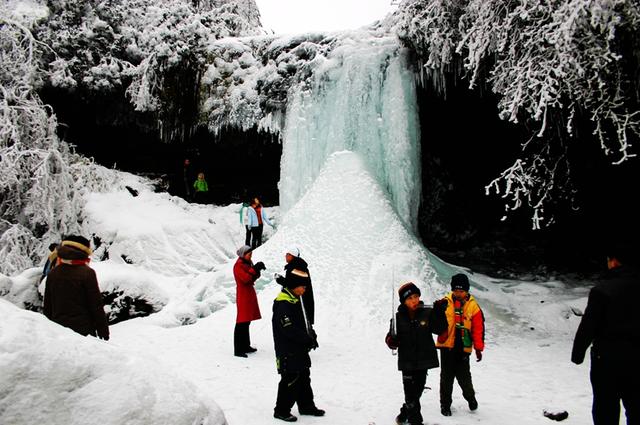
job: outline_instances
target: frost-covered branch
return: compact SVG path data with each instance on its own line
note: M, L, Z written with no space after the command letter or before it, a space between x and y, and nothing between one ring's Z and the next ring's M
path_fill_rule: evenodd
M51 109L43 104L34 91L34 82L37 78L38 70L34 52L41 47L26 27L0 14L0 90L0 214L0 273L11 274L40 263L39 255L49 243L59 241L62 235L85 230L82 223L85 191L106 191L115 188L115 172L97 166L90 161L72 153L67 145L59 141L56 134L57 120Z
M499 114L501 118L516 123L525 121L542 143L563 143L563 139L575 138L576 119L591 119L594 133L604 154L610 156L612 164L619 164L636 156L634 150L640 138L640 103L637 73L640 44L640 3L628 0L407 0L401 7L395 19L398 35L420 53L429 76L451 73L459 80L457 63L463 64L470 87L481 84L499 95ZM539 223L540 200L549 204L562 195L562 190L551 180L560 178L558 172L549 173L535 154L524 151L525 157L506 170L498 179L503 181L501 195L514 200L511 209L525 206L533 210L535 228ZM523 196L524 193L539 193L536 197ZM568 173L562 180L571 181ZM532 191L536 184L541 190ZM569 168L565 167L562 172L569 173ZM496 180L488 186L495 188Z

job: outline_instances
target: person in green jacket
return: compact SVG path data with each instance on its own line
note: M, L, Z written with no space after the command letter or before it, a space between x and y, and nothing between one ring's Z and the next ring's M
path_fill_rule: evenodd
M200 172L196 180L193 185L195 192L194 199L196 203L200 203L204 204L208 203L208 185L203 172Z

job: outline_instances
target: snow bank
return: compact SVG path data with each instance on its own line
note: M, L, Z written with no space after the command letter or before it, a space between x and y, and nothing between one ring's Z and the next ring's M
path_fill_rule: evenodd
M0 393L0 424L29 424L44 423L74 425L168 424L177 425L221 425L227 423L224 415L215 402L201 393L191 384L167 371L152 357L90 337L83 337L48 320L42 315L21 310L4 300L0 300Z

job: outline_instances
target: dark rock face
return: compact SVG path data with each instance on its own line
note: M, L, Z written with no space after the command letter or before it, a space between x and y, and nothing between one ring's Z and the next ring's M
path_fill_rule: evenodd
M502 221L505 211L501 198L493 194L487 196L484 187L516 158L526 129L500 120L496 112L496 103L490 94L471 91L465 87L450 85L445 98L425 87L420 96L423 166L423 197L419 218L419 231L425 246L447 261L469 267L476 271L502 277L529 277L576 273L591 275L606 267L606 251L610 246L623 248L629 261L638 264L637 240L640 233L639 208L633 201L633 193L638 193L640 182L640 165L635 159L616 166L606 162L589 132L578 128L579 140L571 141L570 152L574 157L572 174L577 191L575 205L557 204L547 213L556 217L551 225L533 231L530 212L524 210L509 212L506 220Z

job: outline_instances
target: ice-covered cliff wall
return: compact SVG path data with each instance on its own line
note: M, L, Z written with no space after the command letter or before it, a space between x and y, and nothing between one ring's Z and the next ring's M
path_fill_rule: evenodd
M420 199L420 160L419 127L414 78L414 74L409 68L407 53L397 38L381 31L363 30L351 32L328 34L311 34L289 37L264 37L220 40L209 47L210 61L202 77L200 119L214 132L227 125L247 129L257 125L262 129L280 133L283 144L279 189L281 207L285 212L304 194L331 153L347 149L359 153L390 198L392 204L406 225L415 231L417 220L417 205Z

